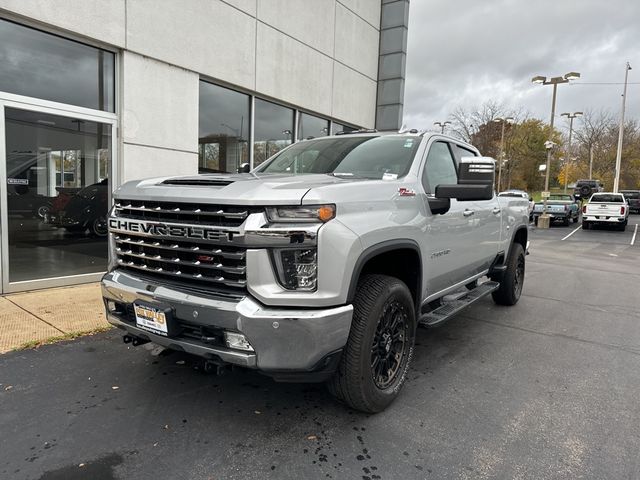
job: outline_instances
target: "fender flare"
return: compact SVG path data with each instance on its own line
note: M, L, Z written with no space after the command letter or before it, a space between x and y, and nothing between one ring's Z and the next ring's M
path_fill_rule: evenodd
M422 290L422 257L419 245L416 241L409 239L394 239L381 242L373 245L365 249L360 255L356 261L352 274L347 296L347 304L352 303L355 296L358 282L364 266L371 259L381 254L395 250L405 249L413 250L418 256L420 273L418 278L415 303L417 309L421 302Z
M508 246L508 250L499 252L494 262L491 266L489 270L489 277L493 279L499 279L506 269L506 263L509 255L511 251L511 247L515 242L515 238L518 233L523 230L527 232L527 241L523 248L528 255L528 250L527 246L529 242L528 241L528 226L522 225L517 228L513 232Z

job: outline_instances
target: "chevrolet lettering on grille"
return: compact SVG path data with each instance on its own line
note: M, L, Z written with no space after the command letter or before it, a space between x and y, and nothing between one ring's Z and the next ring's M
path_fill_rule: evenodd
M159 236L180 237L188 239L214 240L220 240L222 236L226 236L225 232L215 229L209 229L204 227L185 225L173 225L161 223L138 221L116 218L109 218L109 230L113 232L130 233L136 233L154 236Z

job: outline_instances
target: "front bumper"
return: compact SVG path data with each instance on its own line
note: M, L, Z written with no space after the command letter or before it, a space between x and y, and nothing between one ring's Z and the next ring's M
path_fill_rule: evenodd
M110 300L120 307L111 313L107 307L107 318L109 322L135 336L175 350L183 351L211 360L259 370L275 377L317 372L329 373L327 369L335 366L341 350L346 343L350 329L353 307L349 305L318 309L266 307L248 295L244 297L226 297L183 290L179 288L154 282L116 269L102 277L102 294L106 305ZM135 319L129 312L133 301L143 301L147 303L171 307L173 319L179 325L178 334L168 337L152 333L136 326ZM214 344L205 340L222 331L240 332L245 336L255 351L251 352L228 348L222 343ZM198 339L198 331L207 332Z

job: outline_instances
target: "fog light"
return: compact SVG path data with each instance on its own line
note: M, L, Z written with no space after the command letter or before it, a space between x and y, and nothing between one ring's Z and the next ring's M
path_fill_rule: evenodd
M117 310L117 306L115 302L110 300L110 301L107 302L107 308L109 312L114 312Z
M239 333L225 331L224 334L227 347L246 351L254 351L253 347L250 344L244 335Z
M316 290L317 284L317 253L316 249L289 249L285 250L278 250L275 255L277 271L281 283L286 289L293 290L312 291Z

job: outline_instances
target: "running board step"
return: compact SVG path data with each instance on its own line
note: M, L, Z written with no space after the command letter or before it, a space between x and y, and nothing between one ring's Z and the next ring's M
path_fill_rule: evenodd
M488 281L479 285L475 288L465 293L456 299L448 301L445 300L441 306L421 316L418 322L421 326L430 327L436 326L444 322L465 308L476 302L499 288L499 282Z

